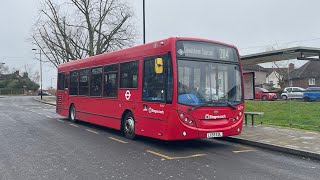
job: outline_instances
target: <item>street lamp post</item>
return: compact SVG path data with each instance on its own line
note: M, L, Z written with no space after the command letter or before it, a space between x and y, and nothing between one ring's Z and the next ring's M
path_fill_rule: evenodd
M144 45L146 41L144 40L146 39L145 36L145 0L143 0L143 43Z
M41 49L39 50L40 60L39 58L40 64L40 91L41 101L42 99L42 66L41 53ZM35 51L38 49L33 49L31 50Z
M51 80L51 89L53 89L52 80L56 78L54 77L52 77Z

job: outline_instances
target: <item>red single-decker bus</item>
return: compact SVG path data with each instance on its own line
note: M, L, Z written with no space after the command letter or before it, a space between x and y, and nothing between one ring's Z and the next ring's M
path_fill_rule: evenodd
M56 112L61 115L67 117L73 122L79 120L115 129L121 130L127 138L132 139L139 135L166 140L178 140L204 138L222 137L241 134L244 112L243 78L238 50L234 46L215 41L192 38L178 38L174 37L130 48L107 53L59 65L58 74Z

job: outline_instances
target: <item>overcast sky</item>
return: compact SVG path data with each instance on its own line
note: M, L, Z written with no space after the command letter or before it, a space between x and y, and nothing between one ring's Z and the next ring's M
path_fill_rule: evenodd
M238 47L241 55L265 51L268 47L273 46L280 48L299 46L307 46L320 48L320 33L319 12L320 0L273 0L261 1L253 0L226 0L222 1L214 0L146 0L146 41L148 42L174 36L198 37L226 42L234 45ZM0 8L0 20L1 24L0 33L0 62L3 62L11 68L21 68L26 64L32 67L35 72L39 69L39 63L34 59L35 55L31 49L34 48L28 40L34 23L38 14L39 0L2 0ZM136 15L135 19L137 31L141 34L141 38L137 40L137 44L142 44L142 0L127 0L132 7ZM44 66L43 76L44 88L49 87L52 79L54 86L56 79L56 69L48 64Z

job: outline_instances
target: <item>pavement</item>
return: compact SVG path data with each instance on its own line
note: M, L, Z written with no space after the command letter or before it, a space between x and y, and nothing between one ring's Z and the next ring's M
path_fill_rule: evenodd
M309 158L320 160L320 142L319 144L320 137L320 133L318 132L302 130L277 127L259 126L244 125L241 135L225 138L227 141L237 142L262 148L273 150L280 152L292 154L304 157Z
M223 140L239 143L271 150L300 156L313 159L320 160L320 142L319 144L320 137L320 133L318 132L278 127L273 127L257 125L257 126L248 125L244 125L241 135L224 138L220 138ZM44 96L42 102L39 97L36 97L35 100L52 105L56 104L54 96Z
M51 105L55 106L56 104L56 97L54 96L43 96L41 101L41 97L39 96L35 97L34 96L34 100L35 100L39 102L43 102L42 103Z

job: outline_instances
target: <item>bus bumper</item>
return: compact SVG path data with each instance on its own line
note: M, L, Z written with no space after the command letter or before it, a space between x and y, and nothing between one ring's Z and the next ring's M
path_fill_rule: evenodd
M221 136L215 136L218 137L224 137L237 135L241 134L242 130L243 122L243 118L241 118L241 119L237 121L232 125L227 126L222 128L208 129L199 128L195 127L188 127L182 123L181 122L180 127L175 127L175 129L169 134L168 135L166 140L180 140L195 139L208 138L212 138L209 136L213 134L218 135L223 135Z

